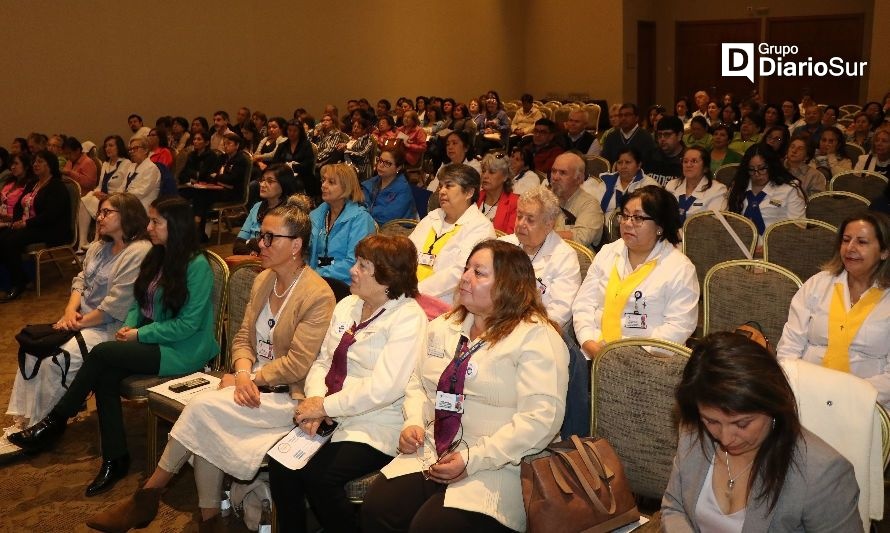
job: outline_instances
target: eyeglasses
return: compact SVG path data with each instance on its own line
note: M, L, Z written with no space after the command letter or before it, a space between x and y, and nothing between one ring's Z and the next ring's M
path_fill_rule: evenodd
M647 216L639 215L632 215L623 213L619 213L618 216L619 223L623 223L627 222L636 227L640 227L646 221L651 221L655 219Z
M273 177L265 177L260 180L261 183L267 183L265 184L271 185L279 183L278 179Z
M128 152L135 152L139 150L144 149L144 147L140 146L132 146L128 148Z
M377 165L384 168L388 168L394 166L394 162L382 159L378 159Z
M748 170L750 174L768 173L769 167L765 165L764 166L756 167L748 167Z
M494 152L492 155L497 159L499 160L504 158L507 157L507 154L503 152Z
M456 451L462 444L466 447L469 455L469 446L463 438L463 427L461 422L457 437L448 447L443 453L437 456L437 448L435 442L431 437L434 433L434 427L435 419L427 424L424 433L424 440L423 451L417 454L417 458L421 465L421 473L426 480L430 480L430 475L429 471L432 466L438 464L441 459Z
M266 248L271 246L274 238L283 238L294 239L298 237L293 235L288 235L276 234L269 232L259 233L258 237L263 243Z
M99 210L97 214L97 218L103 218L107 217L110 213L114 213L119 212L119 210L107 208L104 208Z

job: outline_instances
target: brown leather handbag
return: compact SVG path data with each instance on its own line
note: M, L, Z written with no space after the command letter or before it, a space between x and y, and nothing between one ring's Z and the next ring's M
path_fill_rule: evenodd
M557 533L566 532L605 533L638 520L640 515L620 460L609 443L603 438L583 438L573 435L570 440L553 444L536 456L524 459L521 465L521 479L523 496L527 518L527 532L532 533Z

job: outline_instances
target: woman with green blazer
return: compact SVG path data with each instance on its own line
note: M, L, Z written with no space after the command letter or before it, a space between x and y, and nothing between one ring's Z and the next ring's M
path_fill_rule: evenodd
M8 436L9 440L29 451L45 450L55 444L64 432L68 419L76 414L91 391L96 393L103 459L99 473L86 490L86 495L91 496L107 491L128 472L129 462L119 391L122 379L135 374L175 375L197 371L220 350L215 338L212 304L213 275L208 262L199 250L191 207L181 198L156 199L149 209L148 233L153 246L146 256L134 285L135 300L122 327L117 332L114 341L102 343L93 348L68 390L46 418L24 431Z

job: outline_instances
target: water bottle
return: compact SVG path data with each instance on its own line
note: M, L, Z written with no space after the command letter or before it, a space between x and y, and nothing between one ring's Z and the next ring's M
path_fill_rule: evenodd
M258 533L272 533L272 521L271 502L267 499L263 499L262 504L262 508L260 520L258 529Z

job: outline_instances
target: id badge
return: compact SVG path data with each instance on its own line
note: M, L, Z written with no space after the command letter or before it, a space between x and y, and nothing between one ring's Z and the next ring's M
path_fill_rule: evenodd
M464 394L452 394L441 391L437 391L435 409L447 411L461 414L463 411Z
M257 356L271 361L273 358L272 346L270 343L263 341L258 342Z
M424 266L433 267L435 263L436 256L432 254L424 253L418 253L418 264Z
M647 323L646 319L647 315L643 314L625 313L624 318L624 326L628 328L637 329L647 329Z

